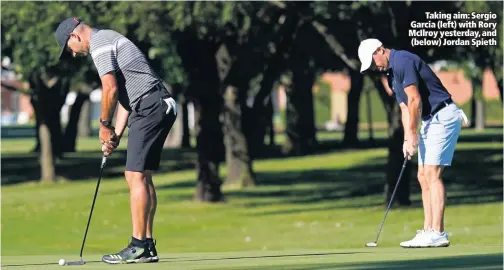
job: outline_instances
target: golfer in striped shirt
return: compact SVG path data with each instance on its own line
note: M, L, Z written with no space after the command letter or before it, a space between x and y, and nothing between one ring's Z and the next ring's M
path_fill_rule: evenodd
M153 238L153 225L157 202L155 189L152 178L152 172L159 168L160 158L164 142L176 118L177 112L177 105L158 77L149 65L145 57L135 44L119 33L112 30L92 28L81 20L77 18L71 17L62 21L56 30L56 39L61 49L59 58L70 56L86 56L90 54L101 80L102 90L102 106L100 124L99 137L104 155L108 156L117 148L126 126L128 126L128 141L125 177L129 186L132 223L132 238L127 247L117 253L104 255L102 261L109 263L157 262L159 260ZM114 128L111 121L117 106L117 114Z

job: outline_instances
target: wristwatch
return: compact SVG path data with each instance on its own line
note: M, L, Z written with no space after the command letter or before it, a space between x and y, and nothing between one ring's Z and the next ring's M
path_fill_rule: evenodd
M104 126L108 128L111 128L112 126L111 121L107 120L102 120L100 117L100 123Z

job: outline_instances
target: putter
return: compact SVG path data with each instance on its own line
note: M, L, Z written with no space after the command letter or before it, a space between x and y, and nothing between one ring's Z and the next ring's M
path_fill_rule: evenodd
M99 187L103 172L106 163L107 157L103 156L102 159L101 167L99 176L95 191L91 208L86 228L81 248L80 253L80 261L73 261L65 263L68 265L83 265L87 262L84 261L82 256L86 238L87 236L88 230L92 215Z
M399 177L396 184L391 197L387 208L383 219L379 230L375 241L373 242L366 243L365 247L377 247L378 244L377 243L382 229L389 210L391 206L394 199L395 193L398 187L408 160L408 156L406 156L403 163L402 168L400 172Z

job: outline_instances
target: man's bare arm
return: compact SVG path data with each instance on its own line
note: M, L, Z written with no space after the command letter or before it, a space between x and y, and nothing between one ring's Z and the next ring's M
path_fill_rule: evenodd
M111 72L101 77L102 87L102 106L101 119L104 120L111 121L113 116L118 99L118 92L117 85L115 77Z
M123 133L126 126L129 114L129 112L120 104L122 103L118 103L118 108L115 125L115 132L117 136L121 137Z
M405 137L408 138L415 135L417 133L418 127L419 122L421 114L421 98L418 89L416 85L408 85L404 90L408 97L408 103L407 107L409 114L408 124L405 129Z
M409 113L407 105L405 103L401 103L399 104L401 111L401 117L403 128L405 133L404 138L405 136L404 140L407 140L406 136L406 132L409 126Z

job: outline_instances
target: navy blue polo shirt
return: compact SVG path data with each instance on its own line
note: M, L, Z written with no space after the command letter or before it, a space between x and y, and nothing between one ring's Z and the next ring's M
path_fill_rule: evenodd
M387 77L389 86L393 91L398 103L403 103L408 106L408 97L403 89L412 84L416 84L422 101L422 117L427 117L440 103L452 97L432 70L421 58L414 54L407 51L391 49L390 53Z

